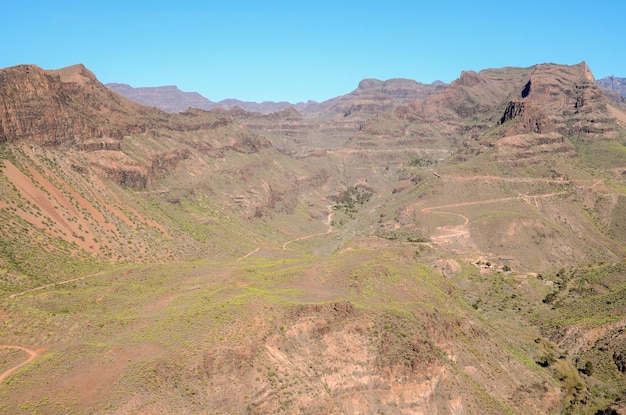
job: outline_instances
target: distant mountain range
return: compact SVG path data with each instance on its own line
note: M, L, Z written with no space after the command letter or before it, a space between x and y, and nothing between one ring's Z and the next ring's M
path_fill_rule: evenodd
M353 113L371 113L388 111L398 105L407 103L417 99L423 99L445 88L446 84L440 81L436 81L431 84L423 84L412 80L399 78L385 81L374 79L366 79L360 82L356 90L344 95L319 103L315 101L311 101L294 104L285 101L279 102L266 101L261 103L243 101L235 99L228 99L215 102L208 99L196 92L183 92L175 86L147 87L133 87L127 84L115 83L105 84L108 88L127 98L143 105L157 108L170 113L182 112L190 108L209 110L219 107L228 110L237 107L252 112L267 114L283 110L292 106L302 113L308 115L314 115L335 114L339 112L347 116Z
M598 85L603 87L614 91L620 94L621 96L626 98L626 78L621 78L613 76L610 76L597 80Z
M431 84L423 84L413 80L397 78L384 81L373 79L365 79L360 82L357 89L347 94L336 97L323 102L310 101L293 104L285 101L278 102L266 101L260 103L233 99L227 99L215 102L196 92L186 92L181 90L176 86L142 87L133 87L127 84L119 83L109 83L104 86L131 100L146 106L157 108L170 113L182 112L190 108L209 110L216 108L222 108L228 110L238 107L246 111L267 114L280 111L292 106L305 115L320 116L342 112L347 116L353 113L364 112L369 115L373 112L385 112L399 104L405 104L417 99L421 100L445 88L447 84L437 80ZM621 100L626 97L626 78L610 76L595 81L602 87L616 92L620 96L613 96L614 100Z
M270 113L282 110L292 105L287 102L263 102L261 103L241 101L236 99L230 99L214 102L208 99L196 92L186 92L182 91L175 86L147 87L141 87L135 88L127 84L115 83L109 83L105 85L110 89L127 98L146 106L155 107L164 111L171 113L183 112L189 108L194 108L206 110L210 110L217 107L228 109L235 107L239 107L247 111L262 113Z

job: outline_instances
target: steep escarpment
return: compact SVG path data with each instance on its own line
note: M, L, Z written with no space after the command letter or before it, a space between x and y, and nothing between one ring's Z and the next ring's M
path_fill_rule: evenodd
M348 144L352 147L372 148L380 145L405 148L413 146L443 149L448 149L459 144L465 138L476 138L483 132L494 125L493 115L500 105L518 88L522 86L523 78L530 70L523 68L487 69L481 72L463 71L461 76L445 88L441 88L423 100L415 100L410 103L395 108L393 112L363 122L359 132L353 135Z
M505 133L509 135L528 133L532 133L545 134L553 131L555 127L549 120L547 116L537 107L528 102L516 99L508 103L500 120L500 123L503 124L509 121L516 120L515 125Z
M528 76L523 87L519 91L517 97L508 102L500 120L502 124L512 120L507 129L507 134L536 132L536 133L556 131L564 135L589 134L604 134L610 132L615 126L615 118L610 112L607 106L609 101L597 85L593 76L587 65L583 62L573 66L562 66L551 64L537 65Z
M162 112L138 105L110 91L97 81L94 75L81 65L54 71L45 71L34 65L23 65L0 70L0 142L25 140L39 144L75 144L87 139L108 137L118 139L130 134L143 132L150 128L163 123L166 119Z
M451 139L477 138L488 130L500 125L499 132L503 136L527 133L545 133L558 132L565 136L599 134L610 134L617 127L617 119L611 107L611 102L596 84L593 75L584 62L573 66L543 64L528 68L508 68L483 70L479 72L465 71L444 90L427 98L396 109L391 119L386 115L382 120L370 119L364 125L365 134L356 134L355 139L376 133L383 125L394 125L398 138L408 134L420 135L419 130L409 128L419 122L425 130L435 123L439 124L438 131L448 131Z
M162 137L174 143L174 135L181 134L186 131L211 131L211 144L206 140L195 140L196 148L203 147L217 155L228 149L249 154L270 146L269 141L249 131L234 126L232 117L200 110L191 110L178 114L168 114L156 109L142 106L115 93L101 84L93 74L81 64L57 70L46 71L34 65L22 65L15 67L3 69L0 74L0 142L23 143L33 146L63 146L84 152L91 165L104 176L122 185L137 189L145 188L155 181L156 177L176 167L180 161L189 158L190 148L175 148L158 151L147 150L133 155L128 154L130 136Z

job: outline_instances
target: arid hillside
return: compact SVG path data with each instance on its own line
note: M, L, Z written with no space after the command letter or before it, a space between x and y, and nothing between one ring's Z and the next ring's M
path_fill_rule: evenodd
M354 92L323 103L262 114L239 108L166 112L137 104L105 87L82 65L52 71L25 64L0 71L0 413L225 414L230 413L371 414L617 414L626 412L626 108L599 86L585 63L569 66L553 64L463 72L453 83L426 85L407 80L364 80Z

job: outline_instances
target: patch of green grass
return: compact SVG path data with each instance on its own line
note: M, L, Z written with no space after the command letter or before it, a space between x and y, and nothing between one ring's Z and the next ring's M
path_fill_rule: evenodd
M619 167L623 167L623 161L626 156L626 145L618 140L608 140L604 139L596 140L589 140L585 137L570 137L578 154L584 161L595 167L606 169Z

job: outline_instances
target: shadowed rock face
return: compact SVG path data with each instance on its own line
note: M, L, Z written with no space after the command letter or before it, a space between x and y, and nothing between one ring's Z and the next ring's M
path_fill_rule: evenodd
M499 122L502 124L515 119L517 121L513 128L507 130L507 135L530 133L544 134L554 131L554 127L545 114L537 107L531 104L521 100L512 100L508 104Z
M604 133L613 127L614 118L610 115L607 106L607 98L596 84L593 76L587 65L583 62L573 66L566 66L551 64L537 65L530 74L528 79L520 93L519 97L509 102L501 121L503 123L512 119L511 109L517 108L517 117L521 117L521 125L514 129L517 133L536 132L550 132L555 130L563 134L573 134Z

